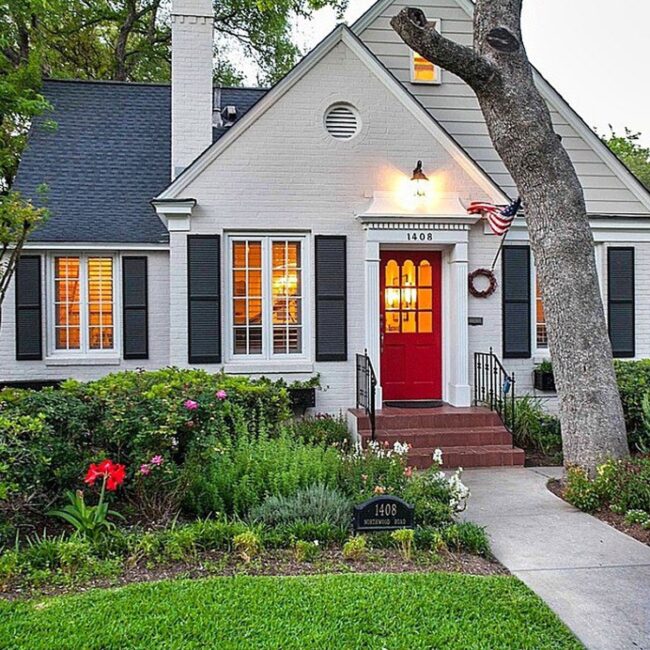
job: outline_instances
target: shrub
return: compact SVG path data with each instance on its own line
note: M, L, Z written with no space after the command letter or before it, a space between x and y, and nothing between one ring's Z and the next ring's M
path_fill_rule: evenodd
M569 467L567 470L566 487L564 496L567 501L581 510L588 512L592 512L598 509L602 504L601 498L598 493L594 484L589 478L587 473L583 468L577 467Z
M262 549L262 543L260 537L250 529L237 535L233 539L233 546L235 551L237 551L245 562L249 562L253 559L258 556Z
M343 544L349 533L349 526L341 527L334 526L326 523L318 523L296 522L292 524L280 525L270 529L265 529L263 535L265 546L273 548L288 548L298 540L310 542L317 542L324 545L339 544Z
M364 535L355 535L347 540L343 547L343 555L346 560L351 561L359 561L363 559L367 556L367 541Z
M408 481L402 493L403 498L415 507L415 523L420 526L440 526L452 522L454 513L464 509L469 492L460 479L460 472L453 473L449 478L434 464L429 470L415 475Z
M338 451L333 448L308 446L285 430L274 440L265 435L254 437L244 432L234 440L228 439L208 454L198 455L192 458L193 467L188 496L184 504L188 512L203 515L218 512L245 517L252 508L260 504L270 495L287 496L315 483L335 487L341 462Z
M605 463L598 468L597 475L592 484L601 501L608 503L616 510L623 513L632 510L643 510L650 513L650 456L616 461L612 460Z
M274 526L301 522L315 524L323 523L342 528L348 527L351 521L351 503L348 497L335 488L331 488L321 483L317 483L301 489L290 496L270 496L260 505L254 508L250 514L250 520L270 526Z
M559 419L547 413L543 408L540 400L527 395L515 400L513 434L515 445L528 450L538 451L544 454L557 456L558 460L561 460L562 443ZM506 408L512 408L509 401Z
M472 522L458 522L445 527L441 531L442 540L447 547L451 549L486 556L490 556L490 550L489 541L484 528Z
M365 448L360 446L344 454L341 459L338 481L340 487L345 493L355 497L368 497L385 493L400 494L407 482L406 462L408 450L408 445L397 442L391 448L387 443L383 446L376 442L369 442Z
M301 540L297 540L294 546L294 554L297 561L302 562L313 562L320 555L320 546L318 540L311 542Z
M313 417L306 417L298 419L294 422L293 427L296 435L300 437L305 443L320 445L336 445L343 448L349 443L349 433L347 424L345 419L342 415L336 416L325 414L320 414Z
M650 359L635 361L626 361L618 360L614 361L619 391L621 397L630 446L633 449L650 445L650 433L644 417L643 408L643 399L650 391Z
M413 529L400 529L392 532L391 537L405 562L411 562L414 546L415 533Z

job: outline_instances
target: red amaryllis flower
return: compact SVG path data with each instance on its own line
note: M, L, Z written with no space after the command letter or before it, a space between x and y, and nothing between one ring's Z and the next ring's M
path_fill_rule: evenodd
M106 488L110 491L114 491L124 482L126 474L125 469L125 465L117 464L113 466L112 471L109 473L106 484Z
M110 459L105 459L99 463L90 465L83 481L92 487L98 479L106 479L106 488L111 491L117 490L115 489L124 482L125 476L125 466L113 463Z

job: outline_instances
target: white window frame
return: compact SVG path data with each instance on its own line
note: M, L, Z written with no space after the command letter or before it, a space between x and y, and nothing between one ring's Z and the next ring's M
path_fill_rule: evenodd
M537 338L537 272L534 260L531 252L530 260L531 266L531 271L530 275L531 279L531 305L532 313L531 317L532 331L532 344L531 348L534 355L538 355L548 357L550 353L548 345L544 347L538 345Z
M75 359L102 358L119 358L121 353L121 298L122 292L120 278L120 258L116 253L104 251L85 252L60 250L49 254L47 260L46 280L47 322L47 358L71 358ZM55 279L55 258L80 258L80 338L80 350L56 349ZM113 303L113 349L90 349L88 342L89 337L88 312L88 277L87 268L88 258L108 258L112 259Z
M442 82L442 70L440 66L434 64L435 78L433 81L423 80L417 80L415 77L415 59L416 53L413 49L409 48L410 55L409 58L410 80L411 84L424 85L440 85ZM441 19L437 18L433 18L429 21L435 23L435 29L440 35L441 31Z
M266 232L250 232L226 234L226 239L225 318L226 334L224 344L225 358L228 365L248 365L252 362L268 364L280 362L284 365L289 365L293 362L303 363L311 359L311 289L312 285L311 272L310 237L306 234ZM290 242L295 241L301 243L302 323L302 353L292 353L278 354L273 352L272 295L272 253L271 248L274 241ZM233 241L262 241L262 311L263 315L262 334L262 354L235 354L233 334L234 330L233 313L233 256L232 251Z

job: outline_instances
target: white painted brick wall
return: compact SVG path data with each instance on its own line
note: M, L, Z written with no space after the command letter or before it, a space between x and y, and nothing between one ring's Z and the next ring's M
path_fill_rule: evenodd
M98 363L97 358L77 363L65 361L66 365L61 365L61 361L50 360L36 361L17 361L15 347L15 306L14 283L12 282L4 302L0 332L0 381L36 381L75 378L81 380L88 380L122 370L141 368L151 369L163 367L169 364L169 263L167 251L145 252L129 250L128 255L136 255L146 254L148 258L149 326L149 342L150 354L148 360L133 360L115 359L105 365ZM44 305L47 300L47 282L43 281ZM116 315L121 328L121 314L118 307ZM47 265L43 263L42 270L46 273ZM44 350L48 349L43 338Z
M172 175L175 176L212 143L213 81L213 9L211 0L174 0L172 7Z
M318 410L341 411L355 404L354 354L364 350L365 262L365 234L354 215L366 210L370 202L364 193L391 189L396 179L410 175L417 159L423 159L426 171L438 179L440 191L458 191L462 196L486 197L430 134L344 44L340 44L254 124L197 179L184 189L183 195L197 199L198 203L192 218L192 234L209 234L251 229L284 232L299 229L314 234L346 234L348 239L348 362L314 363L314 372L319 372L326 390L318 394ZM172 362L181 365L187 364L187 331L186 243L184 233L173 233L171 242L172 276ZM325 109L336 101L349 101L358 109L363 125L361 134L347 143L332 139L322 126ZM283 373L287 380L307 377L305 373ZM311 273L310 294L314 293L314 279ZM274 374L260 366L260 371L269 376ZM312 325L312 350L316 347ZM313 325L314 303L310 307Z

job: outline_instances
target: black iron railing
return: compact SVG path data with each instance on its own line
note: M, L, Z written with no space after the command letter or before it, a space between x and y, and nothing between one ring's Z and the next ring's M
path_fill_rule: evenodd
M515 422L515 373L507 373L500 361L491 348L488 353L478 352L474 353L474 405L483 405L498 413L507 428L512 432Z
M376 431L376 407L375 402L377 381L374 369L366 350L363 354L356 354L356 407L359 409L364 409L369 418L371 431L371 438L374 442Z

